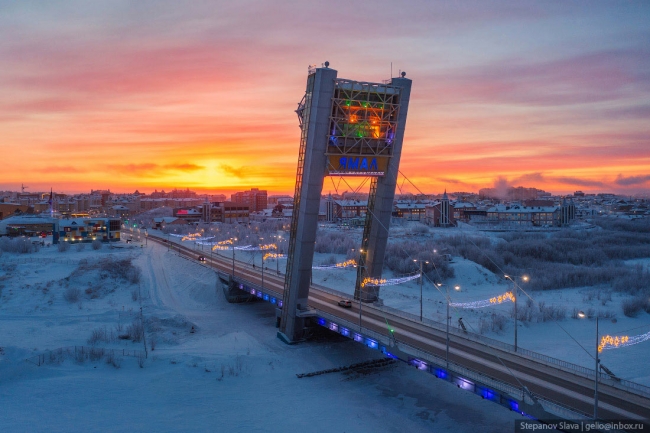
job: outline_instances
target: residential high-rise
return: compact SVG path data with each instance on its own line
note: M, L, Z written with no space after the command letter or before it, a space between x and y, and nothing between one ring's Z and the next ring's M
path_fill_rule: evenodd
M267 190L260 190L257 188L253 188L248 191L238 192L231 195L231 200L232 204L248 206L250 212L258 212L263 210L267 208Z

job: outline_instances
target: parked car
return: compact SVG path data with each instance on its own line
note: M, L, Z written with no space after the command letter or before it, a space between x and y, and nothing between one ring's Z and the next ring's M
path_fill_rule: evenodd
M345 308L351 308L351 301L346 299L343 299L338 301L338 305Z

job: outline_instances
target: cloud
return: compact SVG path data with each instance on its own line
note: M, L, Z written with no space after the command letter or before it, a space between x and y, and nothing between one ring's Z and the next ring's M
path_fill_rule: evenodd
M621 174L619 174L614 182L618 185L625 186L638 185L643 184L650 181L650 175L630 176L626 177Z
M225 173L234 176L238 178L242 178L246 176L246 172L248 171L248 167L244 166L236 168L226 164L222 164L218 167Z
M607 185L600 181L591 180L572 177L559 177L552 179L559 183L582 186L595 187L604 187Z
M534 182L537 183L542 183L546 181L546 180L542 173L536 172L538 173L533 173L525 174L514 179L513 180L512 182L515 183L529 182L530 183Z
M444 183L457 184L463 184L465 183L461 181L456 179L450 178L438 178L439 181Z
M526 106L560 106L618 100L625 98L631 98L650 91L650 87L647 72L650 68L650 51L646 48L628 47L619 49L611 49L546 60L533 61L529 58L514 57L484 64L477 68L475 64L465 67L435 72L427 90L435 92L437 100L443 103L476 102L492 104L516 104Z
M86 173L87 170L72 166L48 166L38 169L34 170L38 172L51 174L56 173L64 174L67 173Z
M111 171L117 172L121 174L142 177L163 175L173 171L192 172L200 170L205 167L189 163L175 164L169 164L163 165L152 163L143 163L141 164L108 165L107 168Z
M163 168L169 170L175 170L187 172L191 172L201 170L205 168L205 167L194 164L189 163L185 163L183 164L174 164L164 165Z
M521 186L526 187L530 187L543 188L544 184L561 184L574 185L586 187L604 187L608 185L604 182L588 179L566 176L550 177L538 172L521 175L509 181L505 176L500 176L495 179L492 186L496 189L497 196L503 198L507 197L507 192L509 188Z

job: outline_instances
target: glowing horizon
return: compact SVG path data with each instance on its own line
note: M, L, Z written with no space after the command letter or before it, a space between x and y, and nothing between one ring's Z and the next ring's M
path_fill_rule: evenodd
M5 5L0 20L1 46L0 152L4 156L0 171L0 190L49 190L76 193L99 189L123 192L181 189L227 194L256 187L274 194L293 194L299 139L298 123L294 111L304 92L308 64L329 61L340 77L379 82L404 69L413 86L400 170L424 192L473 191L503 183L562 194L577 191L647 194L650 189L650 50L648 46L650 5L595 1L586 6L561 2L523 5L514 0L456 3L413 0L399 4L383 0L367 5L336 0L328 4L251 1L244 6L226 2L184 5L174 3L140 4L117 0L104 5L79 1L34 6L23 2ZM352 27L341 16L358 16ZM332 182L326 179L323 192L333 191ZM406 181L405 192L418 192Z

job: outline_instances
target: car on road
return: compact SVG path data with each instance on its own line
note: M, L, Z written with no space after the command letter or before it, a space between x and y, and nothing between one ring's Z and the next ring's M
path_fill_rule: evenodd
M351 308L351 301L346 299L343 299L338 301L338 305L345 308Z
M203 256L199 256L198 259L199 262L205 262L206 260L207 259Z

